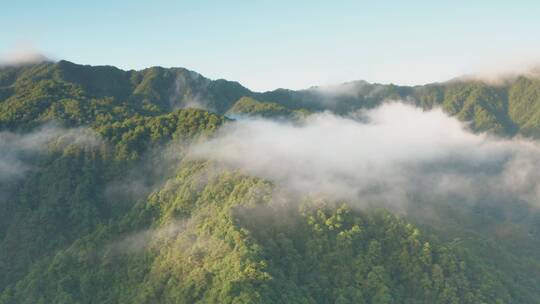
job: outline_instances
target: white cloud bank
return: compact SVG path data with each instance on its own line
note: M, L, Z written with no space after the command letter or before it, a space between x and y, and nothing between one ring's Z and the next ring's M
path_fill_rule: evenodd
M521 139L496 139L483 134L473 134L464 129L462 123L448 116L438 109L427 112L401 103L389 103L353 117L347 118L325 113L313 115L300 124L286 124L264 119L242 120L231 123L222 128L216 138L193 148L191 152L194 157L215 159L230 167L273 181L289 190L306 193L327 195L335 199L346 199L364 203L380 203L400 206L412 196L433 199L454 196L470 200L481 200L490 197L509 197L527 200L531 205L538 205L540 194L540 146L536 143Z

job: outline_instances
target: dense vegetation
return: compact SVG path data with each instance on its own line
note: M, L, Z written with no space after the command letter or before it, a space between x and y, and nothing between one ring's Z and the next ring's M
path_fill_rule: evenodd
M494 132L501 135L520 134L533 137L540 137L540 78L522 76L496 84L491 84L478 80L457 79L448 82L411 87L393 85L371 84L364 81L358 81L330 87L317 87L296 91L282 89L261 93L253 92L235 82L220 80L212 81L192 71L180 68L169 69L154 67L139 71L124 71L108 66L83 66L64 61L55 63L47 62L31 65L0 68L0 127L4 130L17 130L31 127L43 121L54 119L68 125L100 125L139 115L152 116L164 114L175 109L189 107L202 108L220 114L249 114L261 116L302 116L309 112L330 110L343 115L359 109L374 107L385 101L400 99L427 109L440 106L448 113L468 122L473 130Z
M27 227L28 239L21 245L43 247L39 249L25 248L40 255L33 257L10 256L10 260L37 260L29 270L24 271L16 285L8 285L2 296L4 303L125 303L191 303L195 302L230 303L323 303L327 302L350 303L415 303L491 303L510 299L509 291L496 278L453 248L421 235L417 228L384 211L356 212L343 205L336 206L320 201L291 202L291 207L281 207L271 204L272 184L234 172L222 172L209 162L188 162L181 165L177 173L147 199L140 201L123 215L84 214L78 219L76 214L66 218L47 215L55 225L56 233L69 232L44 238L36 237L42 227ZM66 221L70 218L76 220L95 219L99 223L81 223ZM73 213L85 207L64 205ZM87 231L72 231L71 227L87 228ZM70 193L69 189L60 189L61 193ZM10 272L8 279L19 276Z
M250 97L241 97L226 113L226 115L231 117L240 116L262 117L267 118L292 120L304 117L308 115L310 112L304 109L294 110L289 109L277 103L269 102L262 102Z
M434 224L424 217L398 216L381 209L354 210L347 202L334 202L318 197L275 196L281 192L273 183L225 168L212 161L191 159L187 149L191 143L205 140L229 120L220 114L297 119L310 112L329 109L342 114L362 108L375 106L388 99L402 98L425 108L441 106L449 113L470 122L472 129L510 135L540 136L540 81L523 77L496 87L477 81L460 81L416 87L404 87L357 82L323 92L319 87L301 91L278 90L264 93L253 93L237 83L222 80L212 81L185 69L152 68L141 71L124 71L111 67L91 67L62 62L0 68L0 133L24 138L57 132L40 148L15 155L31 168L16 176L0 173L0 303L539 303L540 267L540 223L538 213L518 205L511 212L496 205L483 209L446 202L429 202L444 218ZM519 239L519 229L535 237ZM508 234L493 233L503 226ZM212 112L184 107L202 107ZM70 135L86 141L70 140Z

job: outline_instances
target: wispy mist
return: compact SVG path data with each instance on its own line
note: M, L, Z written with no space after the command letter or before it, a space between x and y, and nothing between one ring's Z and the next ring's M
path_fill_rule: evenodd
M10 132L0 132L0 181L22 177L28 171L33 169L32 161L36 156L45 152L50 148L64 148L70 145L89 147L95 146L101 142L98 136L93 132L84 128L65 129L52 124L48 124L32 132L23 134Z
M49 60L50 59L35 49L31 44L27 43L20 43L11 49L4 52L0 53L0 66L9 65L7 66L15 65L19 65L36 63Z
M166 241L175 238L193 224L187 219L186 221L174 221L163 226L155 228L152 228L145 230L138 231L128 235L120 240L111 244L108 249L112 250L115 253L129 253L142 251L146 249L155 242Z
M171 109L178 109L191 108L207 110L213 110L208 104L204 102L204 98L203 98L194 92L189 89L191 87L190 83L197 79L202 77L201 75L192 71L187 71L187 73L185 74L180 73L176 75L172 89L172 93L169 97L169 105Z
M531 78L540 78L540 60L537 55L532 56L516 56L512 59L507 58L501 59L495 62L490 62L476 67L473 72L468 73L464 76L458 77L454 80L472 80L481 81L488 84L498 86L507 84L520 76Z
M130 204L136 201L146 199L149 194L160 187L165 182L175 174L181 164L181 160L185 156L187 143L174 140L166 145L152 148L147 152L137 164L129 168L120 176L107 184L105 190L105 196L111 202L126 202Z

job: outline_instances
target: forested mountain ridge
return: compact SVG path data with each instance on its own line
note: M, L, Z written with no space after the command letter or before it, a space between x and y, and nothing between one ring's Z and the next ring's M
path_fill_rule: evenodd
M0 303L538 303L540 297L539 212L525 205L459 205L454 201L430 202L443 218L434 224L421 217L395 215L379 208L354 208L350 203L312 195L288 195L274 183L241 170L230 169L213 160L192 158L189 146L213 138L222 126L235 123L225 116L243 115L292 120L326 109L344 115L359 109L372 108L387 100L401 99L427 109L437 106L469 123L472 129L508 135L521 134L535 137L538 133L538 80L524 76L498 87L477 81L458 81L414 87L372 84L361 81L330 88L314 88L299 91L279 90L262 93L253 92L234 82L207 79L197 73L179 68L151 68L140 71L124 71L110 66L92 67L63 61L0 68L0 222Z
M412 87L406 86L371 84L364 81L357 81L329 87L316 87L306 90L294 91L281 89L260 94L261 99L280 103L292 109L303 108L314 110L323 110L327 109L343 114L363 108L372 108L387 100L403 100L426 109L441 107L448 113L456 116L463 121L470 122L473 130L494 132L500 135L513 135L518 133L527 136L537 137L540 131L539 111L540 97L540 77L520 76L503 83L495 84L475 79L458 79L447 82L430 84Z
M251 91L238 83L224 80L210 80L195 72L180 68L168 68L154 67L138 71L125 71L109 66L93 66L79 65L65 61L60 61L13 67L0 67L0 104L1 110L0 125L4 129L16 129L30 121L40 121L52 118L74 125L107 122L121 119L120 115L159 115L178 108L195 107L222 114L234 108L235 103L243 97L250 97L260 102L278 104L290 110L318 111L329 110L342 114L361 109L374 107L387 100L404 100L426 109L441 107L448 113L470 123L471 128L477 131L488 131L503 135L521 134L527 136L538 137L540 130L540 77L531 74L518 76L496 84L472 78L455 79L451 81L410 87L406 86L374 84L363 81L356 81L333 86L317 87L298 91L282 89L260 93ZM285 109L280 109L277 114L282 115Z
M165 69L158 67L149 68L141 71L125 71L109 66L99 66L95 67L74 64L66 61L60 61L56 63L48 62L31 65L0 68L0 90L2 113L0 124L3 129L17 129L29 123L56 119L67 125L92 125L119 120L136 114L143 115L159 115L179 108L192 107L207 108L219 113L225 112L236 100L250 92L237 83L221 80L211 81L194 72L180 68Z

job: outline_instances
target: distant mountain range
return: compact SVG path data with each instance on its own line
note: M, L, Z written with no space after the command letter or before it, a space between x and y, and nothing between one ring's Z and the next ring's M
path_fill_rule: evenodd
M51 62L0 68L0 107L10 109L1 113L0 125L12 130L29 121L37 121L55 118L70 124L91 123L101 113L115 107L126 107L129 111L145 114L162 114L178 108L192 107L205 109L220 114L233 110L243 110L233 106L243 97L249 97L260 103L273 103L288 110L303 110L311 112L329 110L343 115L359 109L372 108L387 100L402 100L426 109L438 106L461 120L470 122L470 127L476 131L488 131L503 135L521 135L535 137L540 136L540 77L533 73L515 76L498 82L481 80L473 77L462 77L446 82L415 86L402 86L390 84L375 84L364 81L354 81L338 85L317 87L301 90L278 89L266 92L254 92L236 82L221 79L211 80L195 72L182 68L169 68L153 67L138 71L126 71L110 66L97 66L79 65L64 60L57 62ZM84 113L81 121L75 121L68 115L58 115L59 108L65 108L69 102L69 108ZM260 110L252 106L249 113L255 114ZM266 104L266 110L265 115L271 115ZM277 112L283 114L283 108Z

